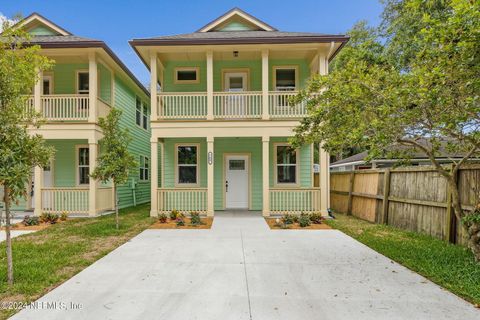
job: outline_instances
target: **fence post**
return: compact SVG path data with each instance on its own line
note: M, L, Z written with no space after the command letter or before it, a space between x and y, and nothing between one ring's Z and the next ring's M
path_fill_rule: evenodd
M446 191L447 193L446 211L445 222L445 240L451 243L455 243L456 226L456 218L454 214L453 215L452 198L452 193L451 188L447 181ZM450 167L450 171L453 172L453 164L451 164ZM456 176L455 179L456 183L458 183L458 180Z
M381 219L380 223L383 224L387 224L388 226L388 215L389 203L390 183L391 182L390 175L390 170L388 167L384 172L384 176L383 195L383 206Z
M348 200L347 215L352 215L353 197L353 189L354 185L355 173L353 170L350 174L349 187L348 196Z

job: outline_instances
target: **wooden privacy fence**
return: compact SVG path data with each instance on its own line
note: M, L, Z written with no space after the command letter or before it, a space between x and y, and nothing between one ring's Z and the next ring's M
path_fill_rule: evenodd
M371 222L382 223L407 230L425 233L438 238L447 240L453 243L466 245L466 236L460 223L455 217L451 203L451 192L445 178L438 173L431 167L406 167L408 168L360 170L345 172L332 172L330 182L330 193L331 207L334 211L346 213ZM464 166L459 170L457 178L462 206L463 210L472 210L477 200L477 193L480 188L480 164L469 164Z

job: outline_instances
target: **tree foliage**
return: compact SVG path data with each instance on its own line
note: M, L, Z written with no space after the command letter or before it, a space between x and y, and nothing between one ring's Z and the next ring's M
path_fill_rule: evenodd
M92 178L107 182L111 181L113 183L115 200L116 226L118 230L118 206L117 185L127 183L130 170L138 165L128 148L131 139L128 128L122 129L119 124L122 113L121 110L113 108L106 118L100 118L99 125L102 129L104 136L100 141L101 153L98 159L98 164L93 173L91 174Z
M453 204L456 216L460 219L464 215L456 186L456 172L467 159L480 156L480 106L479 102L480 76L480 2L468 0L384 0L385 7L382 26L378 29L370 28L364 23L357 24L350 32L352 42L338 56L329 75L313 79L306 90L298 96L297 100L307 99L309 115L296 129L295 144L323 141L326 151L337 153L351 146L361 146L369 150L369 158L394 157L407 160L414 151L424 153L438 172L446 178L453 190ZM442 167L436 159L447 152L461 154L461 160L452 159L453 169Z
M21 197L25 197L27 183L33 167L46 165L53 154L53 149L45 144L41 136L29 134L29 127L39 127L42 122L41 115L32 110L25 112L26 94L30 93L38 78L38 71L50 68L53 62L39 54L40 47L29 45L29 35L21 29L12 27L7 20L3 25L3 32L0 37L0 183L3 187L6 210L8 281L11 285L13 281L13 270L10 235L10 205Z

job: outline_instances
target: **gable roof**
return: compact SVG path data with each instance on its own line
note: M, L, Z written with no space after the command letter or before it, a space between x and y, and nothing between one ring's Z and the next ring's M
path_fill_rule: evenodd
M19 27L24 27L27 31L33 27L39 24L46 26L49 29L58 34L56 35L65 36L71 35L73 34L64 29L43 16L38 13L34 12L28 16L17 23Z
M104 41L77 36L67 31L41 15L37 13L32 13L27 17L18 22L15 26L25 28L28 33L29 28L37 27L39 25L45 26L56 32L54 35L33 35L30 40L30 44L37 45L44 49L63 48L99 48L104 50L105 52L136 85L149 97L150 93L145 87L111 49Z
M223 15L208 23L204 26L195 32L211 32L220 26L225 24L230 21L236 18L247 23L256 27L260 31L277 31L277 29L264 22L257 18L249 14L238 7L234 7Z

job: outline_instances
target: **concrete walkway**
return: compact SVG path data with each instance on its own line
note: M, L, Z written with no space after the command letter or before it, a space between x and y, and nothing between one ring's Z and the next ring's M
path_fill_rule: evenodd
M252 319L256 320L281 319L289 320L328 319L480 319L480 310L422 277L395 263L340 232L332 230L317 231L309 230L269 230L259 214L238 212L217 214L212 230L147 230L40 299L42 310L25 310L16 315L14 319L211 319L227 320ZM81 305L81 309L71 310L71 304Z

